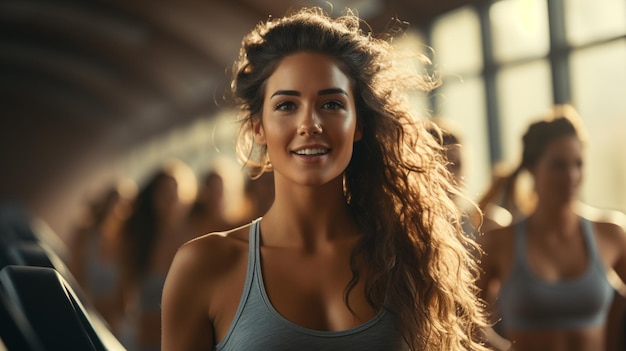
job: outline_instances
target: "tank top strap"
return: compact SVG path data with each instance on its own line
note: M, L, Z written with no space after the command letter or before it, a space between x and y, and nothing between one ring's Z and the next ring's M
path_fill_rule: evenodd
M592 225L591 221L587 220L586 218L580 217L581 224L584 238L586 246L587 246L589 255L591 260L597 261L599 258L599 254L597 248L596 242Z
M248 273L247 272L248 278L246 282L246 287L249 289L254 286L258 286L258 280L261 279L260 277L260 224L261 218L256 218L258 219L253 220L250 227L249 236L249 246Z
M223 340L216 344L216 350L222 350L232 336L235 328L241 319L246 305L249 299L255 278L255 270L259 243L259 228L260 218L253 221L250 226L249 233L249 251L246 276L242 293L239 304L232 322Z
M515 263L524 265L525 261L526 243L526 235L528 218L525 218L516 224L515 229ZM591 221L590 221L580 216L580 221L582 228L584 242L589 254L590 260L595 264L600 261L593 229Z
M252 221L249 232L249 263L248 267L249 269L254 267L254 263L258 257L259 250L260 246L259 240L260 242L260 225L261 217Z

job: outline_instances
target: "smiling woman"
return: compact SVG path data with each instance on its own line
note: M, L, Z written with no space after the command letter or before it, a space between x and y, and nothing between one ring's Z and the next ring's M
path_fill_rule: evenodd
M429 77L408 77L396 69L393 48L388 42L360 30L360 19L351 13L333 19L316 7L262 23L244 38L239 58L234 66L233 95L241 110L239 152L254 177L272 171L275 185L275 200L267 212L251 223L224 233L208 234L185 244L178 252L169 272L162 300L163 350L458 350L485 350L476 338L478 329L485 325L475 288L476 266L467 248L475 245L463 235L460 211L447 195L458 192L443 162L440 148L408 104L407 93L411 88L432 89Z
M301 52L286 56L266 82L266 95L273 92L270 96L265 98L261 118L254 121L255 144L266 146L277 184L285 184L277 178L286 177L297 183L312 185L328 183L332 180L339 179L351 159L354 142L360 138L360 133L357 129L356 109L350 81L330 56L317 53Z

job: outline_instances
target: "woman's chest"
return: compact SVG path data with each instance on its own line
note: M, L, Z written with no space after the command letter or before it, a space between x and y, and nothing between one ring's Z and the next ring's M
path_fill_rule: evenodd
M261 287L272 308L280 315L291 322L309 329L328 331L346 330L362 324L374 317L378 310L368 304L365 292L365 273L363 269L354 268L358 271L353 272L350 266L349 255L265 255L266 259L261 259ZM354 281L355 273L359 279Z

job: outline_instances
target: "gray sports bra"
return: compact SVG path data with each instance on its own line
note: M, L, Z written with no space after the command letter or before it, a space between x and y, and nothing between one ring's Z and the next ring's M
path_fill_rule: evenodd
M383 309L373 318L367 322L354 328L342 331L319 331L302 327L287 320L276 311L269 300L264 287L260 262L259 228L260 218L252 222L249 237L249 258L248 269L241 299L233 321L224 339L216 345L216 351L268 351L285 351L289 350L306 351L335 350L388 351L401 350L402 340L396 328L396 320L391 313Z
M574 329L588 327L605 323L608 311L613 298L614 291L606 276L606 271L599 257L591 224L588 220L581 218L585 243L589 254L589 263L587 268L581 276L573 279L554 282L547 282L534 275L526 260L526 218L516 226L514 262L509 278L503 283L500 294L499 303L505 330L536 329Z

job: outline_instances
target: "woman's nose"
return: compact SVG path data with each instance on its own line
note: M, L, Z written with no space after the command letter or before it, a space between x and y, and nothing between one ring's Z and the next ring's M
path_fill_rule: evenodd
M298 135L309 135L322 134L323 130L321 124L314 111L306 111L305 115L301 118L300 124L298 128Z

